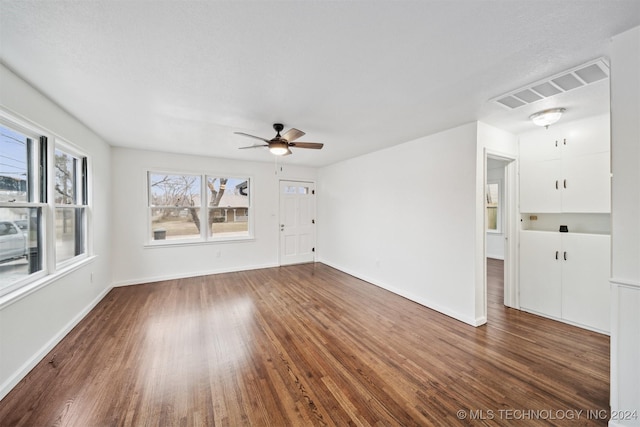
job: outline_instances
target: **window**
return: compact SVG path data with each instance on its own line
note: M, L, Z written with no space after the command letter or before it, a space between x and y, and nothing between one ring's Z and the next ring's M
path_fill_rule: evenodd
M500 223L501 225L500 202L500 195L501 191L499 182L491 182L487 183L486 194L486 229L490 232L500 232L501 230Z
M169 243L239 239L251 237L250 202L250 179L225 176L181 174L173 174L154 172L148 172L148 192L149 196L148 207L150 230L150 240L159 243Z
M73 155L62 149L55 149L55 182L54 186L55 202L55 223L56 261L58 265L85 253L85 241L87 193L86 188L86 158Z
M44 135L25 123L19 124L3 113L0 117L0 297L49 274L53 274L61 263L69 264L79 255L86 255L87 175L87 158L63 147L53 148L57 141ZM48 194L54 194L54 200L48 200ZM54 158L52 168L48 161Z
M249 237L249 182L248 178L237 178L215 177L207 176L209 216L209 236L213 238L244 237Z
M0 124L0 295L6 294L39 273L43 267L41 254L43 251L41 233L41 223L44 192L40 190L45 177L39 172L43 152L46 148L46 140L37 135Z
M196 175L174 175L149 173L149 205L153 240L178 239L187 239L200 238L201 177Z

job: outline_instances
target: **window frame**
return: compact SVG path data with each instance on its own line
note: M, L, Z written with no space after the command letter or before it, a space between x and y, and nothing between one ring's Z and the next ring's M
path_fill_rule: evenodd
M160 247L225 243L229 243L255 240L254 233L253 191L254 179L252 175L248 174L209 172L177 171L164 168L145 169L145 182L146 235L143 247ZM194 238L154 239L151 211L151 175L196 176L200 177L200 195L199 218L201 223L199 236ZM212 237L209 225L209 212L212 207L209 200L210 196L207 184L209 178L221 178L219 177L247 181L248 185L247 228L247 235Z
M28 149L28 161L32 170L36 171L31 181L27 183L27 202L0 202L1 208L12 208L39 209L39 231L37 236L41 269L35 273L31 273L0 289L0 307L12 303L42 287L54 282L58 278L78 268L93 258L91 219L91 158L71 143L41 126L0 107L0 125L16 131L33 140L38 150ZM82 194L84 212L82 225L84 252L56 265L55 228L55 210L56 206L54 197L55 171L53 166L55 161L55 151L58 147L70 154L83 160L83 179L84 186Z

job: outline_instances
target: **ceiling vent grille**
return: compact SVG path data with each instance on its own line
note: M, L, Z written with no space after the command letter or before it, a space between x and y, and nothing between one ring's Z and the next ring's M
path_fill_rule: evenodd
M490 100L491 102L495 102L510 110L518 108L538 101L547 98L606 79L609 75L609 68L604 58L600 58L547 78L514 90Z

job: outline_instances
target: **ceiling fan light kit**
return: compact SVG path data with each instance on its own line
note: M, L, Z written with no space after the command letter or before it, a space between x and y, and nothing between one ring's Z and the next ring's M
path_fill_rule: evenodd
M240 132L233 132L236 134L260 140L266 143L261 145L254 145L246 147L240 147L240 149L263 147L267 147L272 154L282 156L292 154L291 148L320 149L323 147L323 143L307 142L293 142L304 135L306 133L294 128L290 129L281 136L280 133L284 128L283 124L279 123L274 123L273 127L276 132L276 136L270 140L253 135Z
M558 121L566 110L565 108L554 108L540 111L533 114L529 117L535 125L542 126L547 128Z
M281 141L277 141L270 144L269 145L269 150L272 154L280 156L290 153L290 151L286 143L286 142Z

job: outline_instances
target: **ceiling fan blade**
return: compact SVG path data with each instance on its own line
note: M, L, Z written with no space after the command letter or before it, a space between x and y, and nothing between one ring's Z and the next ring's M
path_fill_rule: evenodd
M286 150L288 151L281 156L286 156L292 154L292 151L289 149Z
M322 149L324 144L323 143L305 142L297 142L289 144L292 147L298 148L317 149Z
M239 149L246 149L255 148L264 147L268 147L268 144L264 144L266 145L255 145L243 147L239 147Z
M305 135L305 132L299 130L295 128L291 128L281 136L281 137L289 142L292 142L301 137Z
M267 143L269 143L269 140L265 139L261 137L256 136L249 134L241 132L233 132L236 134L245 136L250 137L256 139L258 139Z

